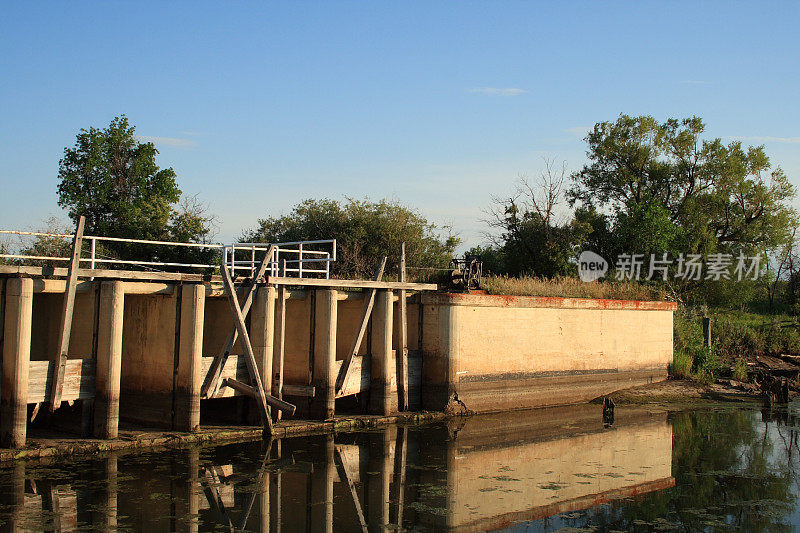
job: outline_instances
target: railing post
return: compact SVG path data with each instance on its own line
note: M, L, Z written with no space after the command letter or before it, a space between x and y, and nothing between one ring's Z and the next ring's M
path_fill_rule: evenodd
M303 244L302 241L299 245L299 250L298 271L298 278L302 278L303 276L303 271L302 273L303 265Z
M90 267L91 269L95 269L96 246L96 239L92 238L91 241L91 256Z
M250 265L251 275L251 279L255 274L255 245L251 245L251 258Z

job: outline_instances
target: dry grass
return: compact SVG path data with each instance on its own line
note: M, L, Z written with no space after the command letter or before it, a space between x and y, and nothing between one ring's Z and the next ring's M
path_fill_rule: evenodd
M532 277L511 278L511 277L492 276L482 279L482 288L486 289L490 294L524 296L538 296L636 300L663 300L666 296L655 287L635 282L584 282L577 278L567 277L556 278L552 280Z

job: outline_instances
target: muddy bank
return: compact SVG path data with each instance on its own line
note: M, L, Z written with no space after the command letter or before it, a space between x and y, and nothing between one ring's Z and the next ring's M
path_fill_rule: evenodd
M636 405L662 403L679 404L694 404L708 402L750 402L755 403L763 401L763 397L758 388L748 383L740 383L728 380L708 385L689 380L670 380L619 390L608 396L618 405ZM603 397L593 400L593 403L602 403Z

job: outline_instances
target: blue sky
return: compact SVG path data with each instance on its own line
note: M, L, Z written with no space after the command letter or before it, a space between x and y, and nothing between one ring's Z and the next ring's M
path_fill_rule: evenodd
M436 224L450 224L469 246L483 241L484 217L491 197L509 194L520 174L537 175L547 156L578 170L585 160L584 132L595 122L615 119L619 113L651 114L660 119L697 115L706 120L708 136L744 139L749 144L765 144L768 155L800 186L800 41L797 37L800 3L710 2L294 2L288 3L204 2L3 2L0 47L0 228L31 229L51 214L64 216L56 204L57 161L81 127L105 127L115 115L127 114L140 135L156 142L161 167L174 167L183 192L198 195L218 217L218 240L230 241L260 217L282 214L303 198L390 197L415 207Z

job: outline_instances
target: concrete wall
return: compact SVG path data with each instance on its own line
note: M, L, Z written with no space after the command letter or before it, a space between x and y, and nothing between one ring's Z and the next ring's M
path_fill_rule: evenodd
M423 299L423 406L429 409L442 410L455 395L471 411L488 411L583 402L625 387L666 379L673 352L673 303L454 294L424 294Z

